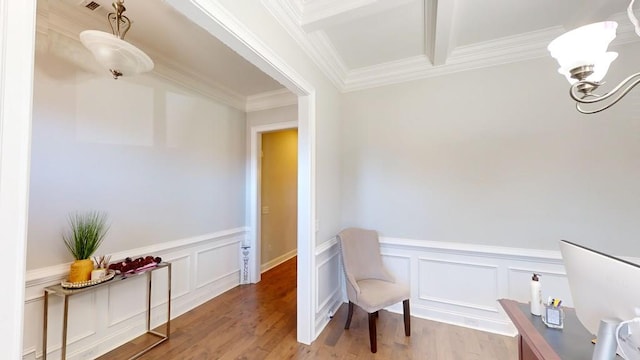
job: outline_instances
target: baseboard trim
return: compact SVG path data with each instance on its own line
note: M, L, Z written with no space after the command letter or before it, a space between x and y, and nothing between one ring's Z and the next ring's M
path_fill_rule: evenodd
M261 265L261 273L263 273L289 260L297 256L297 249L294 249L266 263Z
M316 334L320 334L324 329L342 304L343 304L343 300L340 298L332 298L332 301L318 312L316 314L316 325L315 323Z
M475 316L470 315L466 313L460 313L453 311L448 311L415 304L411 302L411 316L423 319L445 323L451 325L464 327L511 337L517 335L517 331L508 319L502 320L498 320ZM403 311L401 304L396 304L385 309L385 310L402 315Z

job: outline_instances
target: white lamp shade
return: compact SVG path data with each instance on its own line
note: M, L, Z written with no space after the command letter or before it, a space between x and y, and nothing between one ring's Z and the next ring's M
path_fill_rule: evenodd
M599 59L595 61L594 66L594 72L584 80L594 82L601 82L604 77L608 71L610 65L618 56L618 52L605 52ZM571 77L570 69L563 68L559 68L558 72L566 77L570 84L573 84L579 80Z
M613 21L606 21L583 26L568 32L558 37L549 44L548 49L552 57L556 59L560 65L559 72L567 77L570 82L575 82L575 79L570 78L570 70L581 66L590 65L594 65L594 73L586 80L593 81L600 81L605 76L610 64L617 57L617 53L613 52L607 52L608 45L615 37L618 24Z
M98 63L107 69L120 72L124 76L133 75L153 70L154 64L150 57L133 45L125 41L110 33L94 30L88 30L80 33L80 39L83 45L91 51Z

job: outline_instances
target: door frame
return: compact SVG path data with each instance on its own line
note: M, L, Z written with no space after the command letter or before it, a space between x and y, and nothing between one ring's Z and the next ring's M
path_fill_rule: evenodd
M298 121L288 121L262 125L251 126L249 140L250 145L249 156L250 156L249 163L250 168L248 174L248 212L249 240L250 252L249 256L250 278L250 283L258 283L261 279L261 210L261 153L261 135L266 132L293 129L298 129Z
M0 247L7 256L0 269L11 280L7 285L10 295L0 299L0 317L6 320L0 324L0 332L5 351L11 359L22 357L22 335L24 303L25 263L27 237L28 195L31 137L30 139L33 86L36 0L0 0L0 148L0 238L14 240L1 242ZM260 69L277 80L298 96L298 259L297 292L297 340L308 345L315 339L315 308L316 280L315 254L316 236L312 225L316 216L315 149L316 89L278 56L216 0L166 0L170 5L212 34Z
M217 38L258 68L279 82L298 97L298 216L297 297L297 341L309 345L317 336L315 327L316 319L315 307L317 291L317 273L315 253L316 243L315 221L316 215L316 88L286 62L232 14L217 0L165 0L168 4Z
M0 300L0 343L8 359L23 359L23 337L28 205L33 87L36 4L36 0L0 0L0 240L0 251L3 255L3 259L0 263L0 271L4 276L6 290Z

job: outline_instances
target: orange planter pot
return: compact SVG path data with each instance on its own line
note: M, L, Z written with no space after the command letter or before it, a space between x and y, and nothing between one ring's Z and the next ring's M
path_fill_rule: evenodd
M82 260L76 260L71 264L70 269L69 277L68 281L73 283L83 281L88 281L91 277L91 273L94 268L94 265L92 259L86 259Z

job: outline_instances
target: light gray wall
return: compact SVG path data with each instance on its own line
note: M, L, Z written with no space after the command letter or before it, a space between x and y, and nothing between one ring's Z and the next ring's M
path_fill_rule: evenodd
M36 59L28 243L28 269L68 262L72 260L59 235L66 226L67 214L90 209L104 210L111 216L111 229L98 253L109 253L244 226L245 128L245 113L199 96L148 75L114 81L107 76L99 77L81 72L68 63L40 51Z
M504 65L345 94L341 111L344 120L342 173L343 225L376 228L385 236L425 240L485 244L525 248L558 249L558 239L568 239L618 254L638 256L640 251L640 91L636 89L612 109L597 115L586 116L576 112L568 95L568 82L556 72L557 64L550 58ZM636 45L620 49L620 58L612 65L605 89L609 89L624 77L639 70L640 46Z

